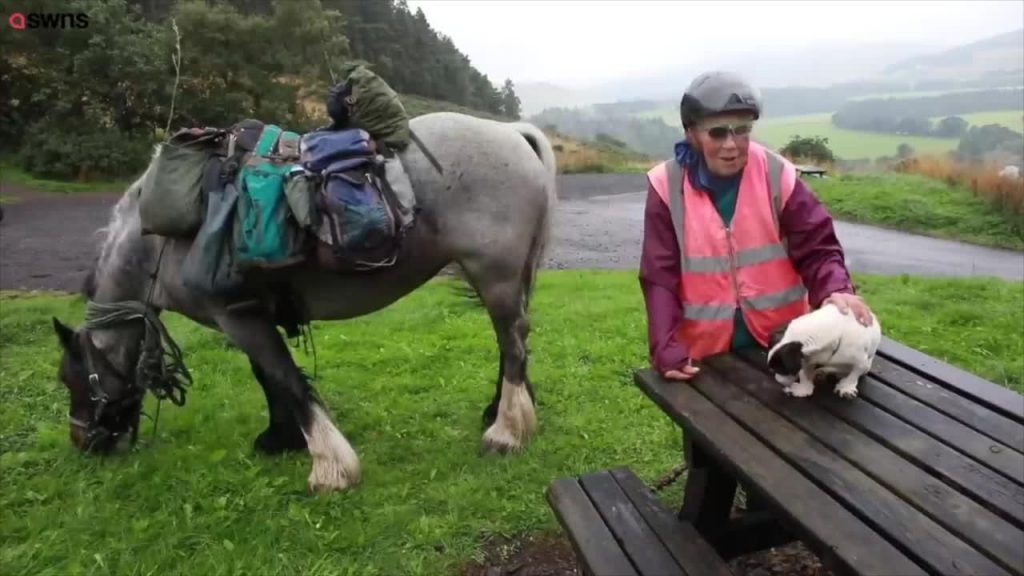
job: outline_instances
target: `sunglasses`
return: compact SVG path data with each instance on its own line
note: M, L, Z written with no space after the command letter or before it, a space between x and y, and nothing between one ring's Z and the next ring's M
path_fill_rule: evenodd
M725 140L731 134L736 137L743 137L748 135L752 132L753 126L753 122L745 122L736 124L722 124L710 126L703 129L713 140Z

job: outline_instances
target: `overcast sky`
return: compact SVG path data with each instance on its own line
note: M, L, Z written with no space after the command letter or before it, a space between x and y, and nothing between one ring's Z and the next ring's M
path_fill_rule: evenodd
M421 6L433 29L449 36L474 65L497 84L510 76L516 83L542 81L578 87L594 82L653 72L694 62L710 51L720 54L833 43L919 43L948 47L1024 27L1024 0L938 2L861 0L718 2L679 1L507 0L407 0L412 11ZM808 50L808 57L823 57L821 50Z

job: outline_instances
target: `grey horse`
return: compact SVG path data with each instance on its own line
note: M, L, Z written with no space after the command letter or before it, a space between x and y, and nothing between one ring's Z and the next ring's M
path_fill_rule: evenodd
M273 282L286 282L303 301L312 320L340 320L365 315L384 308L424 284L450 264L456 265L490 315L500 351L497 387L492 401L484 411L483 450L507 454L521 451L536 427L534 390L526 374L529 299L542 260L557 199L555 158L547 137L533 125L516 122L503 123L454 113L434 113L412 119L411 127L442 168L440 173L418 146L412 145L400 155L421 209L395 265L372 272L342 275L304 264L274 273ZM123 315L121 321L99 326L87 324L76 330L52 319L63 351L59 377L70 392L71 443L86 451L90 434L98 428L136 434L145 390L134 379L146 335L160 320L153 320L161 310L173 310L200 324L221 331L248 356L254 375L266 394L270 426L256 437L254 447L265 454L307 449L314 461L308 481L311 490L342 490L360 481L360 462L354 450L332 420L307 377L294 362L268 306L243 307L184 288L179 272L192 240L141 235L137 197L142 176L129 187L114 209L85 292L90 305L116 305L139 313Z

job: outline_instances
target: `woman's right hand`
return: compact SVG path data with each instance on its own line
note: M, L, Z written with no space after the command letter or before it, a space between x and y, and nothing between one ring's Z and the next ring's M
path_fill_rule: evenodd
M664 378L672 380L690 380L700 372L700 368L692 365L692 360L687 360L687 364L679 370L668 370L663 374Z

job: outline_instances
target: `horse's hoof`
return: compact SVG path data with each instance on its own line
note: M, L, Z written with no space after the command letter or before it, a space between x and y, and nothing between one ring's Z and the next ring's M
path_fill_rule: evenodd
M313 467L308 479L309 488L312 493L323 492L341 491L351 488L361 481L361 469L358 458L354 451L349 448L340 454L334 454L328 457L314 457Z
M495 424L490 426L483 436L481 448L481 453L485 455L490 454L497 454L504 455L521 453L523 449L523 442L507 430Z
M359 478L357 473L354 477L339 470L331 470L319 471L315 470L309 477L308 482L310 491L314 493L324 493L336 491L344 491L354 486L359 483Z
M303 451L307 450L307 444L302 432L298 431L294 434L290 434L274 428L269 428L258 435L254 443L254 449L258 452L268 455L276 455L288 452Z
M496 454L501 455L520 454L523 449L522 445L510 440L490 439L485 436L482 442L480 453L483 455Z

